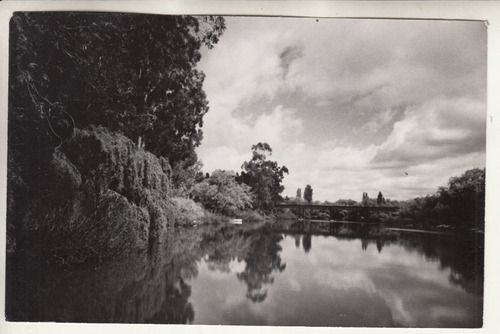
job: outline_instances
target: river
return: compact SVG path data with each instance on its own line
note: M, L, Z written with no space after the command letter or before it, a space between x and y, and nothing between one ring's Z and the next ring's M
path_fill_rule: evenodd
M389 230L378 224L361 224L279 221L272 223L233 225L226 224L170 228L167 240L147 252L142 252L106 263L91 264L74 268L48 267L32 253L18 256L10 260L7 282L6 311L8 320L23 321L207 324L378 327L482 327L484 235L477 233L422 233L414 231Z

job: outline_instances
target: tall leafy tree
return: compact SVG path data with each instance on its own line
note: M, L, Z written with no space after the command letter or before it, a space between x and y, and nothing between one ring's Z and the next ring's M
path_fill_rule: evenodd
M443 187L438 190L438 194L439 200L443 207L448 209L447 212L448 219L453 222L458 222L472 225L476 225L481 228L484 223L485 193L485 169L476 168L468 170L458 177L453 177L449 179L448 187Z
M366 204L365 203L368 198L368 194L364 192L363 191L362 200L362 204Z
M381 192L379 191L377 198L377 205L379 205L379 206L383 204L385 204L385 199Z
M23 205L57 191L55 181L54 155L75 133L76 128L88 131L104 127L109 134L119 132L156 155L168 158L175 175L177 165L194 166L197 160L195 150L202 138L202 118L208 110L208 103L202 88L204 74L195 68L201 57L201 47L212 48L226 28L222 17L204 17L103 13L53 12L16 12L10 20L8 131L8 144L9 231L12 222L21 220ZM131 150L118 154L118 159L129 154ZM180 183L184 184L185 175L179 175ZM105 158L95 155L96 160ZM121 166L128 173L127 166Z
M375 206L375 199L369 198L371 197L367 195L369 194L364 192L363 194L363 198L361 200L361 205L366 206Z
M194 186L205 178L201 170L202 168L202 164L199 160L194 163L185 160L183 160L174 165L171 171L171 179L174 190L174 195L178 197L182 197L186 198L190 196Z
M404 217L412 218L428 224L450 224L458 227L475 228L484 228L485 182L485 169L474 168L465 172L460 176L450 178L449 182L447 187L440 187L436 194L419 197L406 201L400 203L400 215Z
M296 192L296 198L301 199L302 197L302 195L301 188L298 188Z
M172 164L187 159L192 163L196 162L194 150L202 138L202 118L208 110L208 103L202 88L204 74L195 68L201 57L200 50L202 46L212 48L226 27L222 17L204 17L148 15L105 13L74 13L68 12L34 13L15 13L11 21L10 93L9 108L10 133L14 141L42 143L50 150L71 134L74 127L86 127L92 125L102 125L113 131L118 131L137 142L141 141L149 151L168 158Z
M252 158L249 162L244 162L242 166L243 172L241 173L240 180L251 187L254 196L254 207L261 209L265 211L270 211L274 206L275 202L282 201L282 197L280 195L284 189L282 182L285 174L289 174L286 166L279 166L276 161L272 161L267 159L272 154L272 150L269 144L260 142L252 147Z
M312 187L309 184L305 186L304 192L304 199L309 203L311 203L313 199L313 191Z

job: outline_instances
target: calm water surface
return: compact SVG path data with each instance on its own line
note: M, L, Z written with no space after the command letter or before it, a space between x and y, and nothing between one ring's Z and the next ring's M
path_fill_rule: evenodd
M148 323L236 324L253 325L447 327L480 327L482 323L483 281L483 236L479 234L432 234L382 230L378 225L282 222L272 224L244 226L222 225L171 229L167 243L150 252L135 255L106 264L88 266L75 269L47 268L32 256L13 259L7 282L7 314L9 320Z

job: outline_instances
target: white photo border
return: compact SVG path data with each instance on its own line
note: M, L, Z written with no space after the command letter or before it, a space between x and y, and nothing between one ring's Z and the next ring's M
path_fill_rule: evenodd
M268 333L398 333L462 333L466 332L483 333L495 333L500 327L499 307L500 295L500 259L500 243L496 240L500 235L500 224L496 221L500 214L500 166L499 151L496 146L500 141L500 84L500 2L492 1L450 1L446 2L432 1L415 2L409 1L400 2L392 1L382 2L372 1L199 1L2 1L0 5L0 220L0 295L1 333L96 333L162 333L166 331L178 333L190 333L194 331L201 333L253 333L258 330ZM391 328L338 328L227 326L171 325L92 324L5 322L5 263L7 150L7 138L9 21L14 11L62 11L124 12L139 13L209 15L238 15L353 18L475 20L483 20L488 27L487 92L486 197L484 314L483 329L413 329Z

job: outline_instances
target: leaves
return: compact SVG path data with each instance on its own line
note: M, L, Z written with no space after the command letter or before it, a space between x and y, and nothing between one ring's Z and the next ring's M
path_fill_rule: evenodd
M309 184L305 186L304 192L304 199L309 203L311 203L313 199L313 191L312 187Z
M226 27L223 18L214 17L198 18L185 16L137 15L128 14L55 12L51 13L15 13L11 23L11 74L16 80L11 81L11 93L10 110L30 114L32 125L28 131L43 131L57 143L71 135L71 129L49 128L53 123L48 117L49 112L57 118L66 113L73 118L76 126L82 128L91 125L102 125L113 131L120 131L135 142L140 136L145 140L146 148L155 154L167 157L174 164L193 155L202 138L202 118L208 110L208 102L202 88L204 75L194 67L201 58L200 48L204 45L212 48Z
M276 161L267 160L267 156L272 155L272 150L268 143L259 143L252 146L252 159L248 162L244 162L241 168L245 170L241 175L239 179L244 183L250 186L255 196L254 206L267 211L271 210L274 206L275 202L282 200L280 195L283 191L284 187L281 183L284 177L284 174L288 174L288 170L285 166L279 167Z
M194 199L200 202L208 209L221 213L230 215L235 213L238 210L242 210L253 207L252 206L253 197L250 191L250 187L244 184L240 184L235 181L235 173L221 170L217 170L212 173L212 175L201 182L195 185L192 192Z
M485 188L485 169L480 169L477 168L468 170L458 177L453 177L449 179L448 187L440 187L436 194L423 197L419 197L402 203L401 212L402 216L416 218L421 221L439 224L450 224L459 227L465 227L484 228Z

